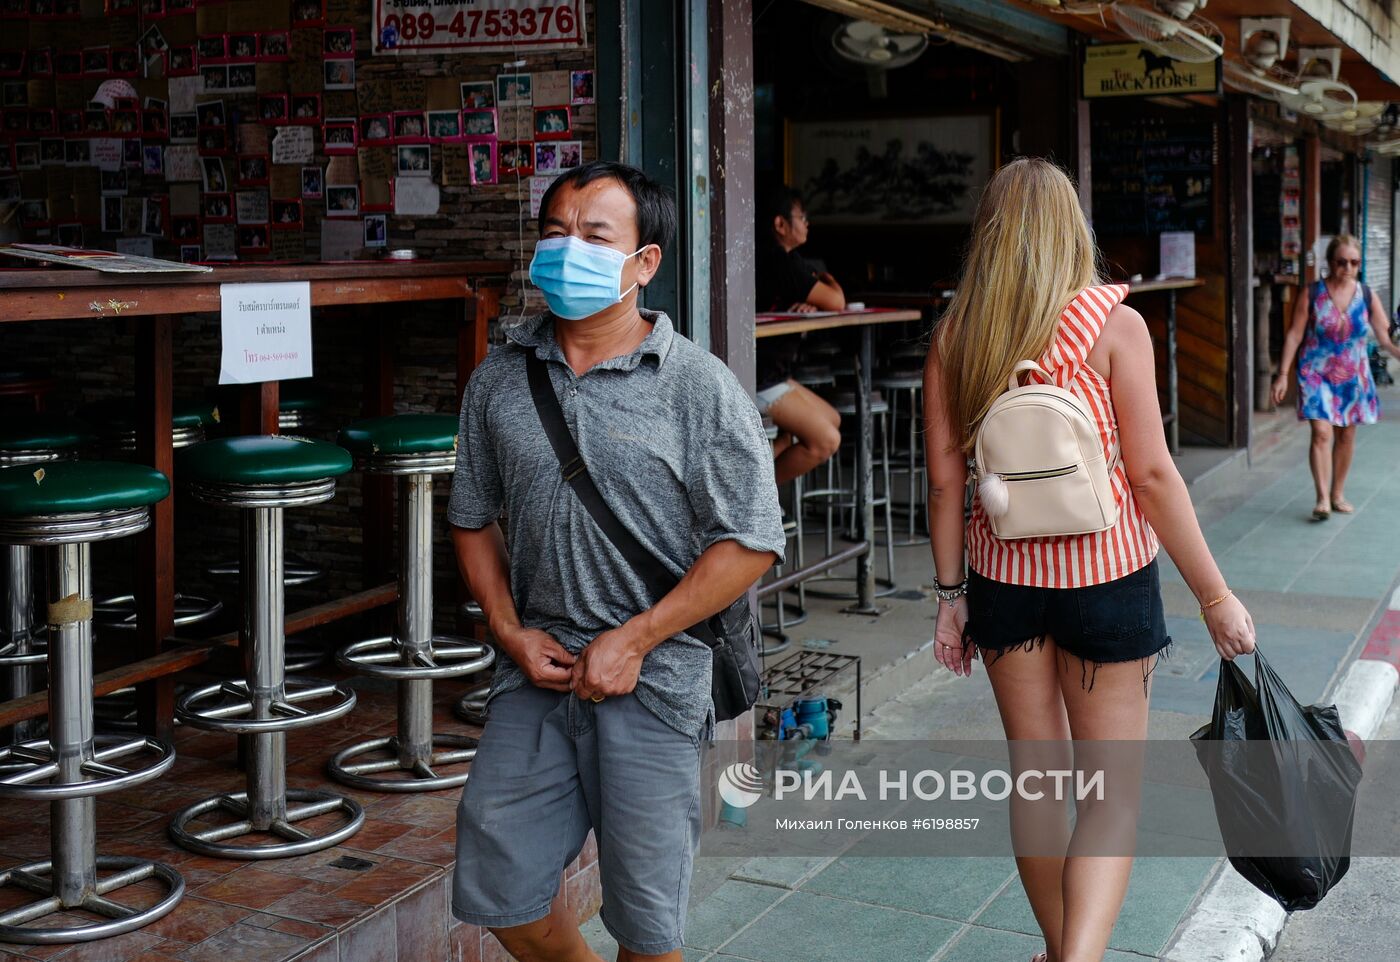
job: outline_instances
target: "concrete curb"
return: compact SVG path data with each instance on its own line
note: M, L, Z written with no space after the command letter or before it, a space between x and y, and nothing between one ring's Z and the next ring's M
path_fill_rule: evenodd
M1223 860L1175 940L1162 954L1160 962L1261 962L1273 954L1287 921L1287 914L1279 905L1249 884ZM1343 726L1365 740L1373 737L1390 707L1400 676L1395 666L1383 661L1359 660L1353 663L1333 693Z

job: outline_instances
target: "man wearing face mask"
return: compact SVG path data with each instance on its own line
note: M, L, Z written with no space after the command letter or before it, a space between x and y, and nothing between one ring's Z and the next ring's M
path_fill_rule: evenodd
M597 161L561 174L541 201L539 239L529 273L550 309L506 330L507 342L474 372L465 393L449 516L459 565L502 650L489 701L489 718L459 809L453 912L464 921L488 927L519 960L594 960L559 889L561 872L579 854L591 830L597 838L603 922L619 944L619 960L679 959L690 877L701 826L700 743L712 729L711 650L686 629L727 607L783 555L784 540L769 448L753 401L723 362L676 333L668 316L638 307L640 292L655 276L677 225L674 204L664 189L636 168ZM586 470L619 523L680 582L658 599L590 515L566 477ZM562 469L531 397L527 359L541 360L582 460Z

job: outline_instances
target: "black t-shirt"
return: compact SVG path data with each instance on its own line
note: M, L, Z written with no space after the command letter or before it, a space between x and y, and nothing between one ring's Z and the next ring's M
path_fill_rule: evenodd
M794 304L805 301L818 281L816 269L810 262L793 251L787 253L775 242L760 242L756 257L757 312L786 311ZM796 361L801 339L795 337L781 337L762 341L757 354L756 387L760 391L786 381Z
M818 282L817 274L811 263L795 251L785 252L777 243L760 243L755 262L757 296L756 303L758 312L773 311L786 311L794 304L804 302Z

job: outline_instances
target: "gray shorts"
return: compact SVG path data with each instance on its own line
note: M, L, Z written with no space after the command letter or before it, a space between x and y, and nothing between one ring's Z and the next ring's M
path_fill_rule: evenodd
M659 720L631 694L595 703L529 685L493 697L489 718L459 806L452 912L461 921L491 928L508 928L545 918L559 888L562 871L578 856L591 829L596 833L602 896L601 920L620 945L639 954L662 954L681 947L694 856L701 830L699 731L689 737Z

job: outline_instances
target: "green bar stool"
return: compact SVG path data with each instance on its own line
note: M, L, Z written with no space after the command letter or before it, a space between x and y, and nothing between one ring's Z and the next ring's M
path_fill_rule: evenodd
M47 659L43 639L37 637L33 616L32 546L26 544L7 544L3 555L4 593L3 621L0 625L0 699L17 698L37 690L36 676ZM81 447L90 441L91 435L86 425L72 418L49 413L5 418L0 424L0 467L51 462L74 458ZM15 724L11 732L14 740L20 742L38 737L42 730L42 721L34 719Z
M281 382L279 393L279 431L284 432L304 431L310 420L326 407L326 392L312 380L307 378L293 380Z
M395 634L351 643L336 656L341 668L397 683L397 734L352 745L335 755L328 765L331 776L345 784L365 790L393 792L432 791L461 786L468 780L468 771L444 772L445 767L463 765L476 756L477 740L468 736L433 732L433 680L463 677L489 668L496 655L490 646L433 633L433 526L432 493L434 476L451 474L456 462L457 418L448 415L406 414L357 421L340 432L339 443L353 453L365 473L399 476L399 596Z
M63 461L0 468L0 543L47 547L48 567L49 737L0 748L0 798L50 802L50 859L0 870L0 887L12 885L40 896L37 900L0 911L0 943L45 944L91 941L135 930L169 913L183 897L184 879L168 865L140 858L96 855L95 796L139 786L163 774L174 764L174 747L151 737L98 736L94 733L90 544L125 537L147 528L150 506L169 496L168 478L152 468L121 463ZM116 891L151 879L163 883L165 893L156 903L134 907L115 900ZM105 917L99 921L45 928L30 924L75 909ZM136 755L145 765L126 769L117 763Z
M267 859L301 855L334 846L353 835L362 825L365 813L356 801L329 792L289 789L286 784L286 732L341 718L353 709L356 695L346 686L311 678L286 675L284 665L283 510L330 501L335 492L335 478L351 469L351 455L331 443L276 436L245 436L206 441L180 452L179 470L193 497L207 504L242 510L242 630L239 642L247 677L191 690L176 703L176 719L191 727L243 736L248 790L205 799L176 813L169 830L176 844L203 855L247 859ZM299 827L296 822L337 812L343 816L343 824L317 835ZM198 829L194 823L216 811L234 819Z

